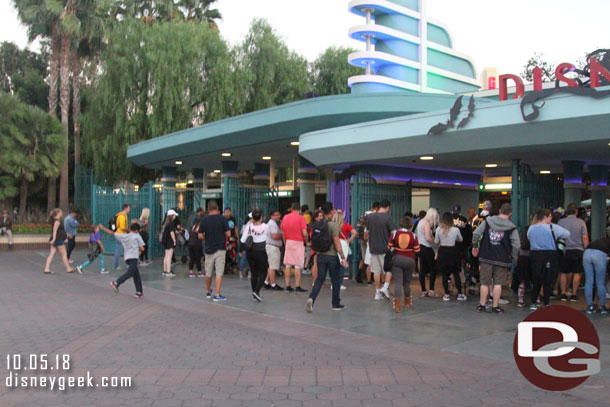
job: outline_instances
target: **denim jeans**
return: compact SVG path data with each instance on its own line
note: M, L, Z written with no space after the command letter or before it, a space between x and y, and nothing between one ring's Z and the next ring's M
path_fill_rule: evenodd
M114 269L118 267L119 263L120 256L123 255L124 251L123 245L119 241L115 241L115 249L113 263L112 268Z
M141 279L137 265L138 265L138 259L129 259L125 261L127 262L128 268L126 272L119 277L116 281L117 286L121 285L124 282L128 279L133 277L133 279L137 294L143 292Z
M248 264L246 252L245 250L241 252L239 268L240 272L243 272L245 268Z
M336 306L340 305L340 290L343 278L343 276L340 270L340 263L337 255L329 255L317 254L318 275L309 297L315 302L316 299L326 279L327 271L330 275L332 286L332 306Z
M606 289L605 285L607 257L606 253L602 251L593 249L588 249L584 251L583 260L583 264L585 271L585 275L586 279L585 284L585 294L587 305L590 306L594 304L593 299L593 286L595 281L597 289L599 305L604 307L606 300Z
M67 253L67 258L70 259L72 251L73 251L76 245L76 237L74 236L72 237L67 239L66 251Z

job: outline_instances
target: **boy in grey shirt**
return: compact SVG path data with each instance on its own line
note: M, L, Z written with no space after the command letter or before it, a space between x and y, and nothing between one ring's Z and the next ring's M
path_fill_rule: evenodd
M141 279L138 268L138 260L141 253L144 250L145 244L139 233L140 227L138 223L133 223L130 227L130 233L120 234L106 228L100 224L99 226L101 230L114 236L117 243L123 244L124 252L124 257L128 267L127 271L115 281L111 281L110 285L115 292L119 293L119 286L128 279L133 277L136 292L133 298L140 299L143 295L143 291Z

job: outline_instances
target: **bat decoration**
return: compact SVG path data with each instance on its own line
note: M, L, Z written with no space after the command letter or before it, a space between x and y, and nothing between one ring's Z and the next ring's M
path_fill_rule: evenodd
M453 123L457 118L459 114L462 107L462 101L463 95L462 95L458 97L453 106L450 110L450 122Z
M463 105L462 103L463 95L460 95L457 99L454 104L450 110L450 118L447 122L443 123L439 123L431 128L430 129L427 134L430 135L434 135L441 134L449 128L454 128L454 123L457 119L459 115ZM469 111L474 110L474 98L471 96L469 107ZM465 124L464 119L460 123L458 126L459 129L461 124ZM469 115L470 118L472 116L472 112Z
M475 107L474 96L471 95L471 97L468 105L468 109L469 113L465 118L461 120L457 127L459 129L464 127L473 116L474 114Z
M446 123L439 123L431 128L430 129L428 133L428 135L434 135L439 134L443 132L452 125L451 121L447 121Z

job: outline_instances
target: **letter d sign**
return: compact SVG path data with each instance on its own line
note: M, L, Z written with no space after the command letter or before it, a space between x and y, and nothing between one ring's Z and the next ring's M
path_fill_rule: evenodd
M537 321L531 322L522 322L518 324L517 337L518 335L518 354L522 357L556 357L566 355L575 349L571 346L565 346L549 351L533 351L533 336L534 328L553 329L562 333L562 342L578 342L578 334L572 327L566 324L559 322Z

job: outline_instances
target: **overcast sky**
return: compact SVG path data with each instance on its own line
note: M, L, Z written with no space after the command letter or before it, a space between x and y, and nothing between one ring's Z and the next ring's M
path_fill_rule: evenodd
M541 52L550 63L574 62L588 51L610 47L610 0L491 0L427 0L428 16L446 24L452 33L455 49L468 55L473 59L479 73L485 66L496 66L501 73L520 73L527 59L535 52ZM290 48L313 60L330 45L350 46L359 49L364 49L363 44L348 38L347 33L349 27L363 23L364 19L347 12L349 0L218 0L216 4L224 17L220 24L221 34L231 43L237 43L246 33L253 17L265 17ZM0 0L0 41L13 41L22 46L28 45L26 31L18 22L11 0Z

